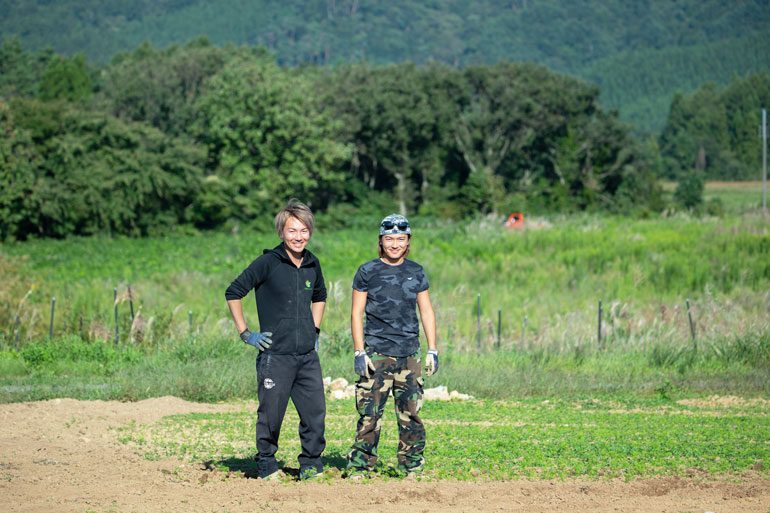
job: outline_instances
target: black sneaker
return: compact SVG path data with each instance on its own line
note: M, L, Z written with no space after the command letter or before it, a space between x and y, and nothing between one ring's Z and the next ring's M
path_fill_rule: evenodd
M283 475L283 473L280 469L276 460L257 459L257 471L258 475L261 479L270 480L280 479Z
M317 479L323 476L323 471L318 469L314 467L307 467L300 470L299 477L300 480L310 480Z
M284 472L280 469L278 469L273 472L265 476L261 476L261 480L262 479L266 481L278 481L282 480L285 476Z

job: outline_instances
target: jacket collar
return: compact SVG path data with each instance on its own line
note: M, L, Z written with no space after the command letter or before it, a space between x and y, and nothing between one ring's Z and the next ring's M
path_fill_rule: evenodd
M292 265L294 265L289 256L282 242L279 245L272 249L265 249L262 254L273 253L283 261ZM305 249L303 252L303 258L300 267L309 267L313 265L317 262L317 258L309 250Z

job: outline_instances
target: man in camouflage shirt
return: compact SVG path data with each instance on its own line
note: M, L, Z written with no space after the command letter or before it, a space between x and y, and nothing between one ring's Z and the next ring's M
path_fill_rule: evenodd
M351 327L355 353L355 369L360 378L356 385L356 404L359 415L356 437L348 457L348 474L354 476L372 469L376 464L382 414L388 397L392 391L396 406L399 432L398 463L399 469L410 474L422 471L424 462L425 430L419 415L423 399L423 381L421 369L419 325L415 307L419 308L428 347L426 362L426 374L430 376L438 370L438 355L436 347L436 321L428 291L429 285L422 267L417 263L407 259L411 237L411 230L407 218L393 213L382 220L379 232L379 257L360 266L353 281ZM365 328L362 318L366 314Z

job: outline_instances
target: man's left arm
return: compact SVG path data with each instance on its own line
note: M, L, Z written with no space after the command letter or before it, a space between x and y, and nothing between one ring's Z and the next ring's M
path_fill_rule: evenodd
M417 304L428 345L428 352L426 356L426 372L427 376L431 376L437 372L439 367L438 354L436 342L436 324L435 313L433 309L428 290L427 289L417 294Z
M311 300L311 310L316 332L316 352L318 349L318 338L326 304L327 292L320 264L317 265L317 273Z
M429 295L429 290L425 290L417 294L417 303L420 315L428 345L428 350L437 351L436 340L436 322L435 315Z
M318 302L313 302L311 305L311 309L315 327L316 327L317 332L320 328L323 317L325 309L326 301L320 301Z

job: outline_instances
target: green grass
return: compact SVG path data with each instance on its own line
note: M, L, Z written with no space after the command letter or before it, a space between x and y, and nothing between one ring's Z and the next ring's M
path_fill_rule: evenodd
M719 181L712 181L705 184L703 195L704 203L717 202L727 215L740 215L761 209L762 201L762 181L735 181L731 182ZM677 182L665 181L661 185L665 195L671 196L677 187Z
M766 446L770 438L770 403L762 400L737 402L733 405L687 405L663 399L601 400L593 398L573 401L553 400L445 402L426 402L421 415L425 423L428 437L425 479L496 480L516 478L564 478L574 476L594 478L625 478L665 475L736 474L751 470L770 473L770 454ZM149 460L175 456L190 462L208 462L215 468L254 474L253 449L255 404L243 404L240 411L210 414L191 414L166 417L154 424L126 426L120 430L120 441L132 445ZM333 469L343 469L354 434L357 417L352 400L328 401L325 462L329 476L338 474ZM395 416L391 408L386 408L380 444L380 476L393 475L397 435ZM288 467L295 468L299 445L295 430L298 420L291 406L286 417L278 456Z
M704 191L704 200L718 199L722 204L727 212L740 213L755 209L761 208L762 197L761 193L762 189L761 181L751 181L747 182L707 182Z

